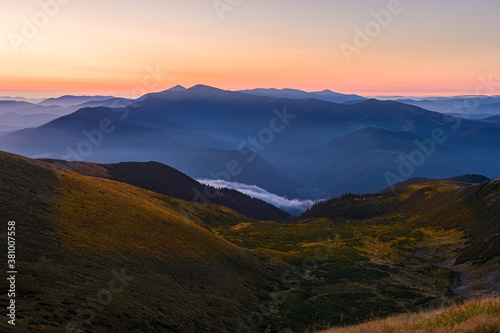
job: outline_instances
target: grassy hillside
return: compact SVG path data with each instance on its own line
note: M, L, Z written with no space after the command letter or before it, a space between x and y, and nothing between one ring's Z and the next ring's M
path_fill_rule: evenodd
M269 324L275 327L288 327L294 332L302 332L308 329L332 326L333 322L352 324L395 313L408 311L424 305L445 303L454 297L451 290L455 275L451 269L437 267L429 263L440 253L446 252L462 243L462 232L448 232L435 228L412 228L399 223L395 217L387 220L378 219L368 223L362 223L351 220L340 223L327 219L304 220L299 222L280 223L274 222L256 222L218 228L217 232L236 245L283 259L296 268L276 288L286 297L286 301L275 315L269 317ZM416 253L419 248L429 249L426 253ZM319 248L323 241L328 245L323 249ZM318 249L323 260L317 260Z
M467 272L482 272L491 278L478 288L484 292L493 291L498 280L495 271L499 258L497 251L499 180L471 186L460 182L446 181L415 185L382 194L360 196L348 195L319 204L299 218L285 222L253 220L224 207L184 201L106 178L109 169L82 164L100 177L90 177L38 161L0 152L0 214L3 226L0 241L4 243L7 220L17 221L18 311L17 332L59 332L72 322L82 332L233 332L303 332L336 326L357 324L399 313L456 301L456 281ZM0 321L0 331L13 331L11 327ZM6 306L8 299L4 294L0 299L0 306ZM0 287L8 287L2 277Z
M468 175L463 175L445 179L436 179L421 177L416 177L408 179L404 181L393 184L393 185L379 192L382 193L388 192L398 188L401 188L406 186L419 184L439 181L440 180L446 180L466 183L475 184L485 182L491 180L486 177L481 175L471 174L466 174Z
M320 333L356 333L369 332L374 333L397 332L417 332L440 333L454 332L487 333L500 332L500 299L484 299L482 300L473 300L443 308L439 308L418 313L401 315L373 321L357 326L338 328L323 331Z
M2 243L4 243L7 222L14 219L17 223L18 263L18 320L15 331L53 332L60 331L70 322L75 322L80 328L98 332L148 331L153 332L197 332L232 331L236 329L241 308L248 307L269 289L275 275L250 253L226 241L198 225L233 225L252 221L228 209L212 205L203 207L199 204L185 202L110 180L86 177L36 161L0 152L0 215L2 219ZM133 278L120 293L114 294L110 305L85 305L88 298L96 298L100 291L106 290L113 277L113 269ZM13 331L2 320L0 331ZM180 207L192 207L193 214L186 214ZM203 222L195 213L203 208ZM7 299L5 294L1 299L1 307L6 306ZM6 280L2 278L1 287L6 288ZM93 312L96 316L87 322Z
M331 323L353 324L384 316L390 313L410 311L421 307L434 306L454 300L458 282L464 278L462 296L468 297L500 294L498 267L500 256L498 244L498 199L500 195L500 180L474 185L451 181L444 181L415 185L382 194L366 195L347 195L318 204L295 221L286 223L262 222L219 228L218 232L230 241L239 246L262 251L269 251L293 265L300 265L301 261L312 256L320 238L331 238L330 256L306 277L301 280L300 287L295 290L288 290L286 307L275 318L276 323L283 323L289 318L293 318L292 330L297 331L321 327Z
M251 218L262 220L286 219L290 217L288 213L262 200L254 198L234 190L228 189L217 189L200 183L172 167L156 162L127 162L111 164L99 164L84 162L70 162L61 160L43 159L42 161L50 163L84 175L110 179L122 182L179 199L203 203L211 203L227 207Z
M319 218L363 220L375 218L386 218L400 214L400 220L409 226L420 227L427 226L462 230L468 239L468 245L461 249L457 258L457 263L463 263L471 261L477 264L484 263L500 255L500 248L496 245L500 243L500 218L498 211L500 200L500 180L494 180L471 186L467 183L452 181L441 181L412 185L384 193L363 195L346 195L317 204L303 214L301 218Z

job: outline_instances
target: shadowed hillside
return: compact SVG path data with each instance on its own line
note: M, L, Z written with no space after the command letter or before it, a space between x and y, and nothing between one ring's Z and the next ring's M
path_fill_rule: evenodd
M111 179L183 200L221 205L232 209L246 216L260 220L285 219L291 217L288 213L264 201L230 189L218 189L202 184L173 168L157 162L128 162L113 164L98 164L83 162L71 162L59 160L41 159L44 161L73 171L84 175Z
M17 221L18 302L18 319L15 330L3 320L0 325L0 332L31 331L46 332L63 331L68 323L75 323L79 329L95 332L122 332L126 331L173 332L236 331L240 309L248 306L269 288L275 277L256 257L199 226L236 225L250 220L226 208L212 205L200 209L201 204L190 203L106 179L87 177L39 162L1 152L0 157L0 214L4 231L8 220ZM117 273L131 278L123 280L123 291L114 293L111 304L94 309L87 302L107 287ZM191 207L192 213L188 214L179 207ZM6 280L2 278L1 287L6 288ZM6 306L6 298L2 298L2 307ZM2 244L6 236L2 230Z

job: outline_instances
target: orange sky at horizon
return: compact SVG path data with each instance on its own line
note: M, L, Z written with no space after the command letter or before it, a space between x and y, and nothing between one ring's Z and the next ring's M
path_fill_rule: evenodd
M187 87L203 84L229 90L260 88L291 88L309 91L329 90L372 96L392 95L431 96L474 95L480 77L500 76L500 43L498 39L500 3L492 0L484 0L474 3L463 0L444 0L437 4L429 0L414 1L400 0L400 13L391 14L390 22L363 47L347 61L340 47L343 42L355 46L356 27L363 28L375 21L372 12L386 11L391 0L362 1L355 3L346 0L326 1L277 0L271 3L262 0L246 1L225 13L221 21L212 1L193 0L190 4L177 0L145 0L140 3L125 3L111 0L104 3L94 0L58 4L35 35L16 45L11 42L14 35L23 37L22 29L27 20L33 22L47 11L39 3L54 3L58 0L43 0L39 2L20 1L0 5L0 20L4 23L0 32L5 38L0 39L0 95L32 97L49 97L67 94L137 96L144 92L162 91L178 84Z

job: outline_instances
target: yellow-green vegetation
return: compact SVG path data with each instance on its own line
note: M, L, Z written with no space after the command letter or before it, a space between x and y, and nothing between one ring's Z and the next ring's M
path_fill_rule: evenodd
M178 200L109 180L82 176L71 172L55 169L43 163L12 155L0 153L0 213L4 227L9 220L17 221L18 268L17 323L13 328L4 321L0 322L0 331L11 332L20 331L45 332L64 331L66 324L74 322L81 331L99 332L154 331L191 332L236 331L241 310L265 296L277 276L246 250L237 247L199 225L239 224L250 220L226 208L212 205L199 205ZM123 272L134 280L121 291L112 295L112 301L106 305L91 303L87 299L96 299L99 292L108 290L108 285L113 278L113 271ZM8 299L5 295L0 299L2 307L6 306ZM191 207L190 215L178 207ZM2 278L1 287L6 288L6 281ZM205 216L203 221L196 216Z
M363 333L367 332L374 333L403 332L418 332L441 333L455 332L468 333L493 333L500 332L500 299L494 298L488 299L470 300L463 303L421 312L388 317L388 318L376 320L356 326L329 329L320 333Z
M500 255L500 247L496 246L500 241L500 217L498 213L498 208L500 204L500 179L474 185L452 181L442 181L413 185L380 194L354 195L350 194L320 203L307 212L303 216L309 218L329 218L335 221L353 220L374 222L385 221L390 217L398 217L399 221L413 227L430 226L449 230L456 229L462 230L470 242L469 246L463 248L457 257L457 263L464 263L470 261L478 264L486 262Z
M450 261L466 262L470 270L479 265L483 268L498 260L499 213L500 181L493 181L473 186L450 181L414 185L388 193L362 196L348 195L317 205L302 217L285 222L253 220L224 207L183 201L112 180L86 176L40 162L0 152L0 214L4 228L8 220L17 221L18 257L18 320L14 332L46 332L61 331L73 321L81 332L231 332L240 331L302 332L337 326L357 324L399 313L418 310L455 301L453 291L456 274ZM96 297L104 295L116 272L125 272L132 280L105 305L94 304ZM13 331L11 327L0 321L0 331ZM5 307L8 300L4 295L0 300L0 306ZM3 279L0 286L7 287Z
M74 162L50 159L44 159L41 161L87 176L110 179L179 199L189 201L209 203L227 207L244 215L259 220L284 220L291 217L288 213L261 200L253 198L237 191L228 189L217 189L200 183L177 170L161 163L153 162L126 162L111 164L100 164L84 162Z
M197 224L209 227L211 223L220 223L237 224L248 219L224 207L191 203L187 205L183 201L161 195L125 184L105 179L91 178L72 173L63 174L63 186L56 188L57 219L59 223L62 245L83 251L95 253L147 251L156 254L167 251L170 253L181 252L186 256L200 256L200 247L206 247L203 254L218 255L237 250L234 246L217 237ZM204 220L200 220L194 213L180 209L183 205L204 216Z
M333 322L351 324L394 313L413 310L425 306L442 304L450 300L453 296L450 290L454 277L453 270L437 267L432 264L436 259L436 253L445 253L463 243L462 232L444 232L440 229L425 227L416 229L402 223L395 222L392 216L384 223L379 217L373 221L348 221L344 223L338 223L328 219L307 220L298 222L257 222L217 228L218 233L238 246L251 249L258 253L268 251L303 271L302 263L305 258L314 258L319 239L327 244L328 256L325 260L318 260L318 269L312 269L306 277L295 274L300 281L298 288L294 289L292 283L281 283L280 288L288 299L278 313L268 318L267 324L273 327L284 327L287 322L293 321L289 327L298 332L315 327L324 327Z

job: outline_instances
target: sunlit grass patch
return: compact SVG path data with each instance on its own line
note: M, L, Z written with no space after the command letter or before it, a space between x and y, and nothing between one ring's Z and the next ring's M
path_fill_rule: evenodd
M432 333L451 332L480 332L489 333L500 332L500 300L495 298L475 300L469 300L462 304L458 304L447 307L430 310L419 313L407 314L376 320L359 325L350 327L334 328L320 333L362 333L366 332L375 333L398 332L428 332Z

